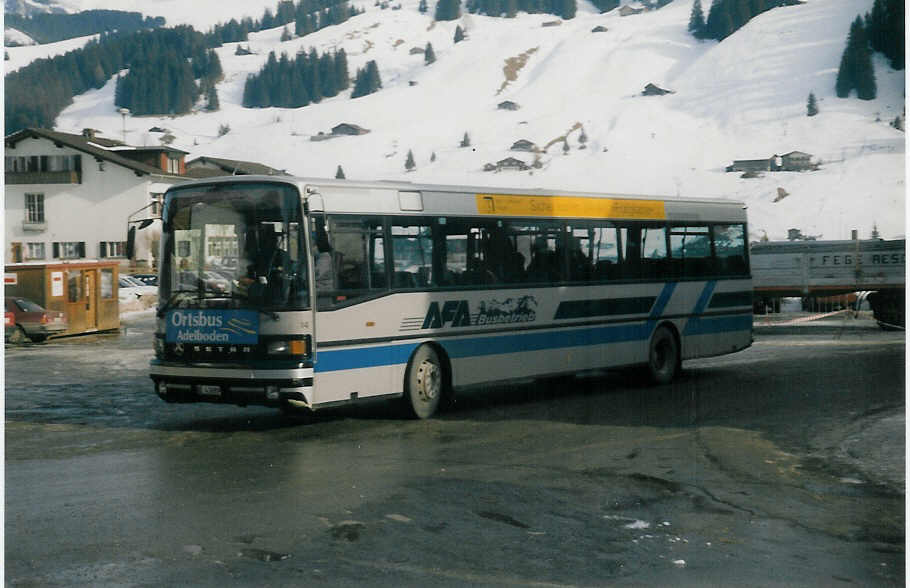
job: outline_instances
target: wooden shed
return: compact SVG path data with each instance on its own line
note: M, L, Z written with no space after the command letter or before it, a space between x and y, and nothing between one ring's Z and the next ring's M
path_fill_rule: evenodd
M120 325L118 291L119 261L88 261L9 264L4 267L5 296L20 296L30 299L49 310L65 312L68 327L65 334L75 334L118 329Z

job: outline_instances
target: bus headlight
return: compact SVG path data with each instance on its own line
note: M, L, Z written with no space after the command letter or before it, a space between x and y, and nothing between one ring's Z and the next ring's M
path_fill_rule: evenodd
M306 355L308 351L307 341L305 340L295 339L297 340L278 340L272 341L267 344L267 353L271 355Z

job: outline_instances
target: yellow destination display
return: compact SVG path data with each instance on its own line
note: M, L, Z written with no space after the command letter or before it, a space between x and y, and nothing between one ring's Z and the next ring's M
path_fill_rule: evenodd
M476 194L477 213L502 216L556 217L579 218L600 218L666 220L664 202L660 200L651 200L558 196L536 196L493 194Z

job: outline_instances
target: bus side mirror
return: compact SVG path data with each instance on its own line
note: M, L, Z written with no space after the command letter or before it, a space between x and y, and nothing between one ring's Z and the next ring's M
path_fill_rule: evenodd
M126 248L126 255L127 259L132 259L134 255L135 249L135 240L136 226L129 227Z

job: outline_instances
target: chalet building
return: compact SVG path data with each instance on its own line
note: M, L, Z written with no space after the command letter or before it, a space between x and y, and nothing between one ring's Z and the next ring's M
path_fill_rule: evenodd
M532 142L527 140L521 139L512 144L509 150L516 151L533 152L537 151L537 146Z
M517 111L520 107L518 104L512 101L502 101L497 106L498 109L502 110Z
M734 160L733 164L726 167L726 172L735 172L739 171L746 172L772 171L775 166L775 157L767 159L743 160Z
M619 12L620 16L624 17L634 15L640 14L645 11L645 7L634 7L630 5L625 5L620 8Z
M727 172L741 171L745 172L782 171L800 171L811 170L815 168L811 161L811 154L798 151L793 151L783 155L774 155L767 159L749 160L735 160L732 165L726 167Z
M277 169L260 163L203 156L192 160L186 163L186 176L196 179L223 176L238 175L289 175L286 171Z
M793 151L780 156L780 169L784 171L803 171L812 169L811 156L810 154L798 151Z
M348 123L342 123L332 128L331 131L332 135L361 135L369 133L370 131L357 125Z
M642 95L647 96L660 96L674 93L673 91L662 88L652 83L648 83L642 92Z
M528 170L529 166L522 160L512 157L508 157L497 162L493 168L496 171L503 171L516 170L521 171Z
M30 127L5 137L5 263L74 261L92 259L115 259L128 266L125 244L129 222L159 216L161 198L168 187L183 180L185 151L168 147L132 147L121 142L100 137L96 131L87 128L82 134L71 134ZM161 221L142 231L136 242L135 262L141 266L153 264Z

